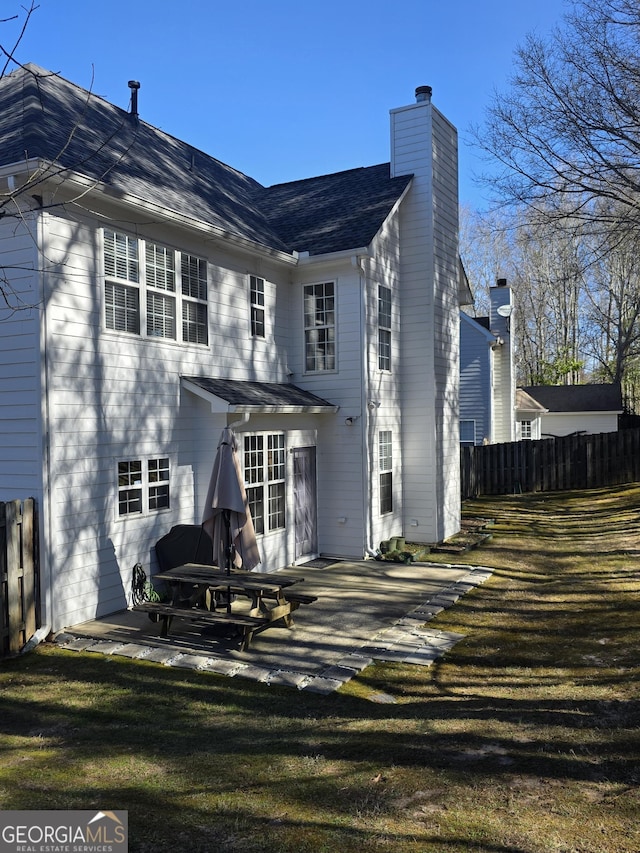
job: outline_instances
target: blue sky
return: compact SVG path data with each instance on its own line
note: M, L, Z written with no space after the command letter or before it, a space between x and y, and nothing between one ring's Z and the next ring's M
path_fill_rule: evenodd
M480 209L486 203L472 176L483 166L467 141L469 125L481 122L494 89L504 89L513 70L513 51L530 31L545 35L563 17L564 0L537 0L533 3L515 3L511 0L385 0L219 0L115 0L99 4L86 0L40 0L17 54L21 62L30 61L57 72L123 108L129 107L128 79L140 80L139 107L141 118L268 185L389 161L389 109L414 102L414 89L421 84L433 87L433 102L458 128L460 139L460 201ZM7 47L18 26L12 22L0 24L0 41ZM3 0L2 18L18 12L26 0Z

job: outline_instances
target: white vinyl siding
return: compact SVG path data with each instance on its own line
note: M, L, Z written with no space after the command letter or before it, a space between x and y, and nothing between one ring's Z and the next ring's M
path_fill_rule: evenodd
M403 465L403 528L415 527L415 540L425 543L444 540L458 531L460 515L459 481L458 390L459 313L458 294L459 261L458 240L457 134L455 129L428 100L391 110L391 176L412 175L411 185L402 203L400 244L402 248L401 267L402 286L401 325L403 456L412 463Z
M36 251L35 221L28 214L20 221L9 216L0 219L0 251L9 298L24 306L37 306L15 311L0 299L0 500L7 501L32 497L41 500L43 486L41 405L45 405L41 384L42 360L39 347L41 310L37 307L40 300L37 273L41 260Z

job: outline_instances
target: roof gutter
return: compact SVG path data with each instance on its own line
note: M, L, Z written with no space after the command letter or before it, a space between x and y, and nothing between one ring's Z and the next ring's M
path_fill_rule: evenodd
M293 252L297 259L298 265L303 266L312 264L337 262L350 259L357 256L373 257L373 251L370 245L365 247L347 249L335 252L315 254L311 256L309 252Z
M186 215L141 198L133 194L116 190L104 183L40 160L29 160L19 164L19 171L31 175L39 171L43 174L33 181L33 187L40 185L46 181L61 187L69 188L77 194L67 202L82 207L81 200L87 196L100 195L124 206L148 213L156 219L199 233L212 240L228 243L239 248L248 250L291 266L298 265L298 254L275 249L232 233L222 228L197 218ZM17 174L18 165L11 167L4 167L0 174Z

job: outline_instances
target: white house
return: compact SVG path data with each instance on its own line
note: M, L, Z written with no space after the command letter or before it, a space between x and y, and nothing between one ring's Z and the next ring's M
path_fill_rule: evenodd
M425 543L443 540L459 529L458 409L458 285L457 134L431 102L430 87L419 87L414 103L391 111L391 162L269 188L144 122L138 114L138 84L131 83L131 109L123 110L55 75L29 64L0 80L0 247L4 290L11 304L0 311L0 500L35 497L39 505L42 619L53 631L124 608L130 603L131 567L139 561L153 574L155 542L176 524L199 524L218 439L226 424L235 430L265 571L320 554L362 559L392 534Z
M517 403L518 439L558 437L573 434L594 434L617 431L619 416L623 411L621 387L619 383L607 384L568 385L552 386L530 386L518 390Z
M497 284L489 290L490 312L488 317L473 317L463 311L460 316L460 396L459 407L460 429L460 443L469 445L515 441L515 378L512 319L513 308L512 292L505 279L498 279Z

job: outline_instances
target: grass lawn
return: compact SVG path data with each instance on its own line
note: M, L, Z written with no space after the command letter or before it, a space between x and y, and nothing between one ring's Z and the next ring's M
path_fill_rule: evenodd
M468 502L465 513L496 519L493 538L480 549L455 557L456 562L494 567L493 578L432 621L430 627L464 634L466 638L431 668L396 665L372 666L330 697L146 663L64 651L45 644L26 656L0 663L0 809L128 809L131 851L279 853L435 853L571 851L578 853L637 853L640 849L640 485L591 492L514 496ZM382 694L396 701L373 701ZM449 563L450 554L432 557Z

